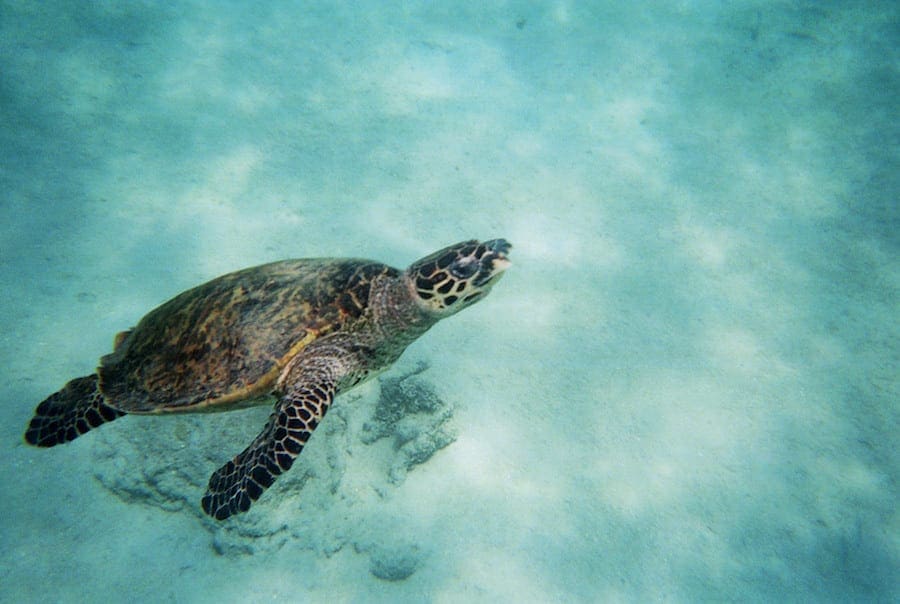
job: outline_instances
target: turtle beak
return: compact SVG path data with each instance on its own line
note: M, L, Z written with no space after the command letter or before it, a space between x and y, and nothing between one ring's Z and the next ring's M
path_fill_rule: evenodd
M491 268L494 275L498 275L508 269L512 265L511 261L504 257L498 257L493 260Z
M511 262L508 258L507 255L512 246L509 242L504 239L495 239L487 241L482 244L489 249L483 255L480 260L481 269L480 274L475 283L477 285L483 285L497 280L507 268L511 267Z
M500 273L504 271L511 265L511 261L507 257L512 245L504 239L493 239L484 243L490 250L489 256L492 261L491 268L496 273Z

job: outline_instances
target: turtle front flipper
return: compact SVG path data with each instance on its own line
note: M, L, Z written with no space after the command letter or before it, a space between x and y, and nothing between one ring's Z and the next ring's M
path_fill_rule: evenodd
M313 384L309 383L293 389L280 399L263 430L244 451L213 473L210 479L207 491L202 500L202 507L207 514L219 520L247 511L252 505L280 474L288 470L325 414L335 395L334 383L320 381Z
M59 391L50 396L38 405L24 436L26 441L30 444L43 447L50 447L71 441L90 430L126 414L107 405L99 389L97 374L71 380Z

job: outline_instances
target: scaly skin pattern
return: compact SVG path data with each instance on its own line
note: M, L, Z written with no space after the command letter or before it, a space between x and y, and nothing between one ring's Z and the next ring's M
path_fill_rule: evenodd
M377 367L368 347L361 347L358 341L347 334L334 334L312 344L291 363L284 375L283 393L263 430L247 448L213 474L201 503L206 513L220 520L249 509L250 505L272 484L277 476L289 469L326 413L338 393L367 379L384 367Z
M133 330L117 335L114 352L102 358L97 374L73 380L38 406L24 437L29 444L47 447L73 440L81 434L126 414L217 411L276 400L274 411L259 436L243 451L213 474L201 505L206 513L220 520L245 511L281 473L288 470L338 394L389 367L411 343L438 321L482 299L508 266L509 242L499 239L484 242L466 241L440 250L411 265L405 272L374 262L355 259L313 259L281 261L225 275L181 294L147 314Z
M220 520L245 511L279 475L289 469L326 413L337 394L357 385L389 367L400 355L406 347L436 322L435 318L408 304L409 296L406 286L395 279L377 279L373 282L369 319L365 328L350 332L336 332L311 344L290 362L278 383L276 390L283 393L265 427L249 447L214 473L201 503L206 513Z
M96 374L72 380L62 389L44 400L36 409L25 436L26 441L37 446L47 447L71 441L90 430L125 414L107 405L98 387L98 380Z
M209 481L208 488L201 501L202 508L209 515L219 520L248 510L253 502L273 483L277 476L289 469L326 413L336 393L334 371L327 366L305 368L302 383L281 398L262 431L246 449L213 473Z

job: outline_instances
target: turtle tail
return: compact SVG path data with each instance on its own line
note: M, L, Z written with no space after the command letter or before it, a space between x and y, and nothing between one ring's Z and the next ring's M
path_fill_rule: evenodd
M107 405L99 388L98 375L91 375L71 380L61 390L50 396L38 405L24 436L29 444L44 447L49 447L68 442L106 422L111 421L126 414Z

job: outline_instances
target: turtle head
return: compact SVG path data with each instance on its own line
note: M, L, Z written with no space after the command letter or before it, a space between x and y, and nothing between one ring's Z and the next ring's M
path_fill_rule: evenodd
M405 273L407 281L417 303L429 314L442 318L455 313L483 298L511 264L506 257L512 245L502 238L482 242L471 240L452 245L434 253L412 264Z

